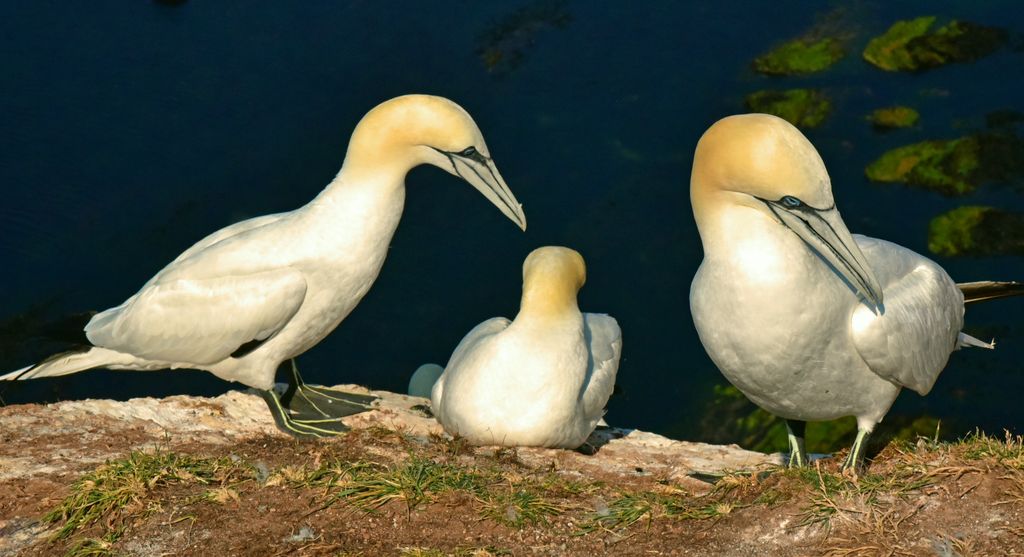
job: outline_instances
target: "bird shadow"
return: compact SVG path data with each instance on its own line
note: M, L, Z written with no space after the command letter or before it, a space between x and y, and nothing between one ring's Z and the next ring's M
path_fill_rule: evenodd
M631 429L625 429L606 426L598 426L581 446L576 449L578 453L589 456L593 456L597 454L601 448L613 440L622 438L627 436L635 430Z

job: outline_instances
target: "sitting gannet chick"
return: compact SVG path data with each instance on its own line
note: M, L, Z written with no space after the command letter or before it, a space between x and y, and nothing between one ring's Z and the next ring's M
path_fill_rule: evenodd
M576 297L585 280L586 272L583 256L573 250L562 247L542 247L532 252L523 264L524 281L520 312L513 321L500 317L490 319L476 326L457 346L444 372L434 385L431 398L433 413L448 433L466 438L471 443L481 445L532 446L573 449L583 444L603 416L605 405L613 391L621 350L621 331L615 319L605 314L580 313Z
M850 234L837 209L826 168L814 147L795 127L775 116L753 114L728 117L714 124L697 143L691 179L691 202L705 257L691 284L690 303L695 326L707 353L728 380L757 405L788 421L792 466L807 463L803 439L805 422L855 416L859 432L843 468L859 468L867 436L886 414L902 388L908 387L923 395L929 392L953 351L964 346L993 347L961 332L965 303L1022 293L1022 284L993 282L956 284L939 265L916 253L888 241Z

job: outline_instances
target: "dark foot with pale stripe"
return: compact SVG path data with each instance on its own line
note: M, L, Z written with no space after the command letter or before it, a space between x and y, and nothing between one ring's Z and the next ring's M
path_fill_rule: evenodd
M334 436L349 430L342 422L341 418L369 410L378 397L371 395L353 393L306 384L301 377L293 358L288 365L288 387L285 393L279 397L273 391L266 391L262 394L279 428L290 435L301 438L316 438Z
M299 373L294 359L291 359L287 374L288 378L288 389L281 398L282 405L290 410L293 417L309 420L315 420L331 418L339 418L359 413L370 409L378 397L372 395L353 393L306 384Z
M272 390L261 391L261 395L267 404L278 428L282 431L297 438L306 439L322 438L335 436L350 430L342 421L340 417L334 418L319 418L309 419L302 417L295 417L293 413L282 404L276 393Z
M793 420L786 420L787 434L790 451L788 467L793 468L806 466L809 462L805 447L805 436L806 422Z

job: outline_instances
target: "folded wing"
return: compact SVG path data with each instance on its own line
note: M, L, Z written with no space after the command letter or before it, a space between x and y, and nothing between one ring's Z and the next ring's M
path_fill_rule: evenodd
M580 394L585 416L595 422L603 416L606 404L614 389L617 370L621 353L622 343L621 329L613 317L603 314L584 313L584 336L589 352L588 369Z
M447 378L449 369L457 369L460 363L465 356L473 351L483 342L506 329L511 322L503 317L495 317L482 322L475 327L460 341L449 360L444 372L434 384L431 394L432 405L436 414L442 399L445 382Z
M883 314L877 315L862 304L852 315L851 330L856 349L872 371L885 379L914 390L923 395L929 392L956 345L958 335L963 323L963 296L949 276L936 264L923 256L892 243L856 235L857 241L884 289L885 301Z
M95 315L85 328L87 337L95 345L151 360L173 363L205 365L215 363L228 357L244 344L268 339L283 328L299 309L306 294L306 283L300 271L285 267L256 273L199 279L180 279L149 284L123 304Z

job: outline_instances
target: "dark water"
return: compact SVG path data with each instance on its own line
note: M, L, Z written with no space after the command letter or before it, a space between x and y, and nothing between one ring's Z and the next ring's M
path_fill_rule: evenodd
M527 211L530 227L524 235L473 189L435 168L418 168L409 175L405 216L375 287L342 326L299 360L309 379L402 391L411 371L423 361L444 362L459 339L478 321L517 311L522 257L538 245L561 244L576 248L587 258L590 279L580 296L581 308L616 315L624 330L625 348L618 379L624 394L610 403L609 422L693 438L699 415L721 377L703 352L689 318L687 295L702 253L687 198L692 149L703 130L721 116L743 111L743 95L765 87L823 86L835 101L834 113L821 128L808 132L831 171L837 202L851 231L887 238L926 254L927 223L937 214L968 202L1024 211L1024 183L988 185L966 199L952 199L898 185L870 184L863 167L886 149L921 139L955 137L982 127L987 111L1024 108L1024 53L1011 47L970 65L955 65L920 74L886 74L863 63L858 52L897 19L937 13L1024 32L1024 10L1012 0L974 5L960 2L823 4L818 2L696 3L547 2L515 18L524 2L333 3L193 2L173 7L152 3L8 2L0 10L0 92L0 248L4 271L0 276L0 371L28 365L49 348L18 337L29 325L78 311L116 306L174 256L207 233L243 218L295 208L312 198L337 172L352 128L366 110L391 96L418 91L447 96L465 106L480 125L501 171ZM1000 339L999 350L958 353L926 399L905 391L892 413L909 416L926 414L972 427L1016 429L1024 413L1016 395L1024 386L1024 299L971 308L967 330ZM233 386L200 372L91 373L0 387L6 403L76 398L219 393ZM801 78L765 78L749 70L751 58L831 17L853 36L850 55L827 73ZM1024 279L1021 257L938 259L956 280ZM919 128L878 135L862 119L873 108L899 103L918 107L923 121Z

